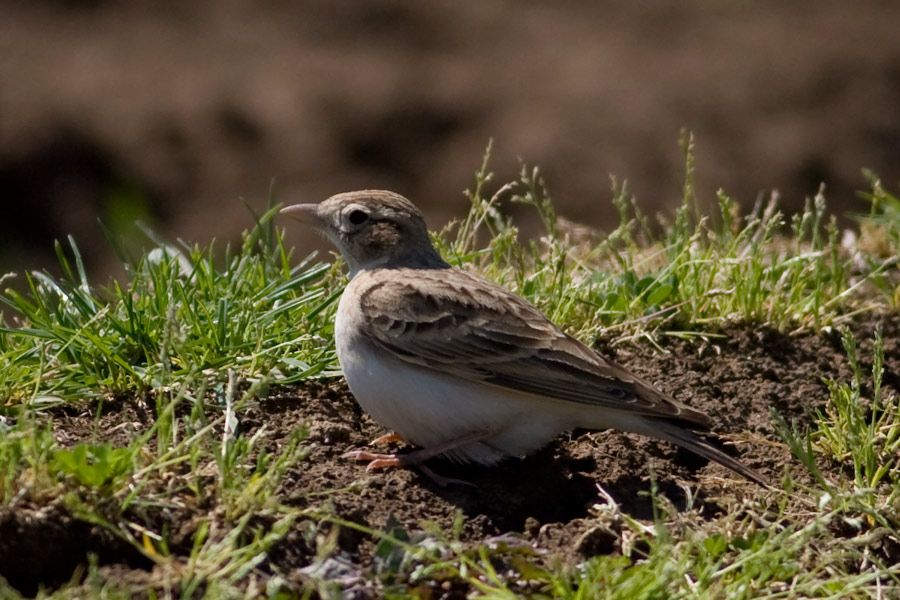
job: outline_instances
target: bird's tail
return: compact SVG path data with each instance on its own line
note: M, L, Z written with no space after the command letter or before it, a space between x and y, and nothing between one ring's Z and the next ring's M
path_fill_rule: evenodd
M651 425L652 431L648 431L649 434L682 447L710 460L714 461L728 468L746 478L764 487L772 487L764 476L730 456L715 446L701 435L674 423L654 419Z

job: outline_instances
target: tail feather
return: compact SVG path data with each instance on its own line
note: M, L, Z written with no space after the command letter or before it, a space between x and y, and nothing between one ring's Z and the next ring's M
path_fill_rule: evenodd
M705 439L699 434L673 423L654 419L652 426L653 430L651 435L678 445L703 457L716 462L728 468L746 478L764 487L771 487L769 481L761 474L728 455Z

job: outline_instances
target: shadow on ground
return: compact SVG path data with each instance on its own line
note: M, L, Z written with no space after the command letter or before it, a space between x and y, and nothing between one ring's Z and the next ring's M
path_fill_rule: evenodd
M679 511L690 507L704 519L733 508L739 500L769 493L722 468L664 443L618 432L578 432L565 436L525 460L511 460L491 469L433 461L429 465L441 475L464 479L473 485L440 487L424 475L407 469L367 474L363 466L340 457L346 450L362 447L384 431L360 411L340 379L309 382L299 387L281 389L258 401L239 415L241 431L250 435L266 425L262 440L265 447L276 452L299 428L307 429L308 459L292 466L279 493L281 502L300 507L322 504L338 518L372 528L398 527L411 532L430 522L447 532L461 522L460 538L471 544L507 535L565 560L620 550L611 538L597 535L591 506L613 499L625 513L639 519L651 519L653 507L649 493L653 484ZM684 402L709 413L745 463L777 482L788 469L796 480L807 477L774 430L772 411L801 424L828 399L825 379L849 380L851 374L837 333L791 335L753 326L734 326L724 338L689 341L663 338L666 354L642 344L611 349L600 341L605 352ZM91 552L110 578L152 577L149 562L95 525L79 519L60 504L46 507L27 502L0 510L0 574L26 595L67 582ZM152 412L138 400L123 399L108 406L98 420L91 409L58 411L50 421L58 440L65 444L99 439L122 445L152 423ZM217 508L193 500L187 487L158 482L161 490L172 490L180 508L129 513L126 517L156 531L169 531L171 553L188 556L199 517L217 518ZM301 522L270 553L264 569L295 576L315 558L316 538L328 524ZM900 385L900 315L863 318L853 325L863 362L871 360L871 343L876 322L884 327L886 373L883 387L896 391ZM364 570L371 564L376 543L367 536L347 528L336 539L344 559ZM841 465L825 464L822 469L832 478L842 477Z

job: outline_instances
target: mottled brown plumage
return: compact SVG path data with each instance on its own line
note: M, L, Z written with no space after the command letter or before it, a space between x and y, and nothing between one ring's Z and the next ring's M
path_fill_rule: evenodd
M707 431L712 424L705 414L686 406L566 334L522 298L482 278L449 266L433 248L420 212L410 201L392 192L368 190L337 195L317 205L297 205L283 210L321 230L339 249L350 267L351 280L342 296L336 321L337 353L354 396L375 419L424 449L401 457L358 452L354 456L373 460L369 467L416 463L440 453L458 460L492 464L507 456L521 456L538 448L560 433L574 428L626 430L667 440L715 461L761 484L764 478L712 445L696 431Z
M699 427L709 427L708 417L660 393L649 384L618 365L600 356L575 339L563 333L538 310L511 292L464 271L452 268L452 276L444 271L399 269L392 272L381 270L360 275L368 282L358 300L364 319L360 326L364 334L378 345L406 362L472 381L600 407L619 409L627 405L630 411L647 416L674 419Z

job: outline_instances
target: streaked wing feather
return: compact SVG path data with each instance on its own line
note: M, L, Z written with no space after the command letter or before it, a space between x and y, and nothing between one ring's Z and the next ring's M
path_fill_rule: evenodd
M560 331L536 309L508 291L462 271L454 270L452 276L440 271L408 270L400 276L384 277L369 286L360 296L360 308L363 313L363 333L376 344L403 360L470 380L542 396L686 422L698 428L709 427L708 419L704 414L675 402L623 368L604 359L576 340Z

